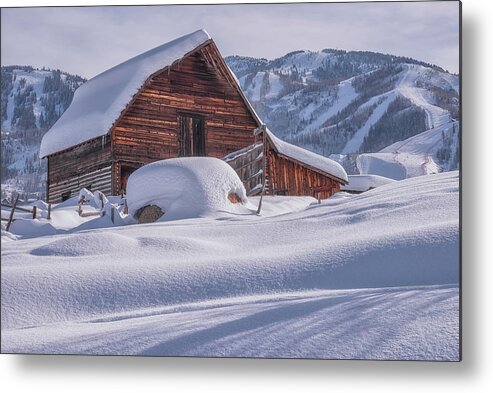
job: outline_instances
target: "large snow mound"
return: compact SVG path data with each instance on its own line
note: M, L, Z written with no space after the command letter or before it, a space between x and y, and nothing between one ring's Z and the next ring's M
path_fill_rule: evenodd
M150 75L170 65L211 38L205 30L198 30L141 54L98 75L85 83L75 91L72 103L59 119L42 139L39 156L42 158L97 137L107 134L112 125L120 115L122 111Z
M32 237L39 236L52 235L56 234L56 230L51 223L42 221L38 219L28 219L20 218L13 221L10 230L13 234L18 235L25 237Z
M187 218L201 217L218 212L237 212L243 208L242 204L247 202L246 191L236 172L228 164L221 160L209 157L185 157L158 161L144 166L132 173L128 180L127 189L127 201L130 214L134 215L138 210L148 205L155 205L160 207L165 213L160 220L173 220ZM235 194L240 198L242 203L233 204L227 197L231 194Z

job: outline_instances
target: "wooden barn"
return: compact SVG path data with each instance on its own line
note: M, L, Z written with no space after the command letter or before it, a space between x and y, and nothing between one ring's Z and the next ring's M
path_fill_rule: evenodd
M347 176L341 166L333 161L282 141L267 130L244 95L238 81L226 64L214 42L204 30L199 30L151 50L114 67L91 79L76 91L72 104L43 138L39 155L48 160L47 199L55 203L76 195L83 187L110 195L124 194L128 177L137 168L151 162L168 158L194 156L208 156L226 159L238 173L250 195L263 191L267 194L314 195L322 193L322 199L340 190L340 184L347 184Z

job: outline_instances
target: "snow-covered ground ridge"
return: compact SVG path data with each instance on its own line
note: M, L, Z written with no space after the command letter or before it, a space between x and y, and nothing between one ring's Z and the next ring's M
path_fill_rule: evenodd
M458 172L453 172L392 182L357 196L341 193L319 205L312 198L265 197L263 214L224 214L215 218L179 220L173 222L101 228L104 217L93 219L93 230L82 227L69 233L25 239L2 236L2 352L287 357L388 359L459 360L458 299L459 267L459 200ZM55 220L67 216L74 203L67 201L53 209Z
M376 188L395 181L395 180L388 178L376 175L348 175L349 184L341 186L341 191L347 191L364 192L374 188Z
M357 359L416 360L459 360L458 291L457 286L427 286L373 289L313 291L251 296L157 308L142 312L138 311L82 321L50 324L21 330L6 330L2 332L2 352L68 354L100 354L234 357Z
M320 289L336 289L420 285L458 284L458 173L448 173L410 179L385 185L358 196L337 197L303 211L268 218L242 214L229 214L212 220L200 219L82 231L71 234L49 236L2 243L2 327L8 329L58 322L92 318L102 315L174 304L264 293Z

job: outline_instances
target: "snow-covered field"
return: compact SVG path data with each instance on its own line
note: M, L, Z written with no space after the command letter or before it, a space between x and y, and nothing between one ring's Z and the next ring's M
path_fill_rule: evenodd
M263 212L259 217L249 208L240 213L223 212L214 216L148 224L100 228L103 217L62 230L53 225L58 234L29 238L2 236L2 352L284 357L390 359L459 360L459 192L458 171L392 182L357 196L340 193L319 205L312 198L264 197ZM259 199L250 198L251 205L255 206ZM85 230L92 221L93 229Z
M426 131L402 141L393 144L376 153L370 153L360 154L357 159L357 165L361 174L374 174L399 180L406 178L431 174L436 174L444 169L435 162L437 152L443 145L443 136L453 139L454 143L452 147L452 151L456 151L456 145L459 139L457 135L459 126L457 121L451 121L440 126Z
M87 320L48 325L4 332L2 340L9 343L6 348L14 348L16 352L59 353L165 355L248 357L362 359L418 359L455 360L458 356L457 288L453 286L365 289L299 292L234 298L159 308L142 313L131 313Z

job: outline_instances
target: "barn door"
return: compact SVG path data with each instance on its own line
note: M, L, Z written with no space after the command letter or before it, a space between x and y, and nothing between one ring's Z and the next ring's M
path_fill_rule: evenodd
M126 190L128 179L132 172L136 170L136 169L137 168L124 165L122 165L121 168L121 173L120 180L121 178L120 189L120 194L124 195L126 194Z
M184 157L195 156L206 156L205 147L205 126L204 117L197 115L190 115L180 115L180 156Z

